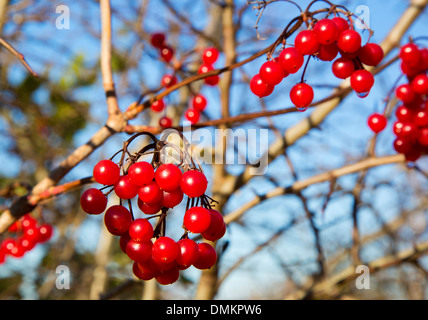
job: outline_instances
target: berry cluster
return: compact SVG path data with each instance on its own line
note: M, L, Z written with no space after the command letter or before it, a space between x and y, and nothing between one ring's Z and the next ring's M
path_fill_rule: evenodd
M201 112L205 110L207 103L205 96L200 93L193 94L189 108L185 111L185 117L191 124L195 124L199 121ZM173 60L175 52L173 48L166 43L166 36L162 33L156 33L151 36L151 43L159 52L160 57L167 63L169 63ZM214 69L213 65L217 60L219 56L219 52L215 47L205 48L202 54L202 62L198 69L198 73L200 74L208 72ZM178 80L174 72L173 74L164 74L161 80L161 86L165 88L171 87L171 86L176 84ZM165 112L165 103L162 99L152 103L151 110L155 112ZM168 128L172 126L172 120L164 114L159 120L159 126L163 128ZM219 80L219 75L214 75L204 79L204 83L210 86L214 86L218 84ZM181 67L181 63L177 63L177 66Z
M408 161L415 161L423 154L428 154L428 78L427 74L428 68L428 48L419 48L415 43L411 42L400 48L401 71L407 78L407 82L398 86L395 90L395 94L402 104L398 106L395 112L397 120L393 125L393 131L396 136L394 143L394 149L399 153L405 154Z
M300 31L295 37L294 46L284 48L278 56L266 62L260 67L259 72L250 80L250 89L256 96L263 97L270 95L273 91L275 86L290 74L298 73L304 63L304 57L308 55L307 64L311 56L323 61L332 61L332 72L337 78L344 79L350 77L351 86L359 97L366 97L374 83L374 76L363 66L377 66L384 57L383 49L375 43L368 43L363 46L360 34L354 30L352 20L348 21L336 15L333 19L326 18L319 20L313 19L309 29ZM305 111L312 102L314 95L313 88L304 82L305 66L301 82L293 86L290 92L290 99L299 111ZM336 58L340 52L340 57Z
M164 285L174 283L179 277L179 271L186 269L192 265L199 269L209 269L214 265L217 259L216 250L209 244L204 242L198 243L188 237L189 233L199 234L206 240L215 241L223 237L226 231L226 226L222 215L212 208L213 199L204 194L209 183L201 169L183 162L179 165L161 162L159 154L168 144L149 134L155 142L132 155L127 149L128 141L122 150L122 157L119 165L110 159L98 161L93 170L93 177L96 182L106 186L101 189L93 188L88 189L82 194L80 202L83 210L89 214L101 214L106 210L104 217L105 226L110 233L120 237L120 248L133 262L133 272L139 279L146 280L155 278L157 282ZM184 195L188 197L186 209L183 219L183 226L184 232L181 238L177 241L165 235L166 221L168 210L175 207L183 201ZM135 197L139 208L148 218L134 218L131 201ZM107 197L109 193L114 192L120 200L120 204L107 207L108 201ZM154 148L152 163L141 161L141 157L147 153L150 148ZM124 166L124 154L130 155L130 162L126 170ZM149 220L153 218L158 218L155 227ZM122 200L128 200L129 209L122 204ZM103 193L104 188L110 188L109 192ZM131 141L138 135L131 136Z
M37 220L29 214L26 214L9 227L8 231L16 236L5 238L0 245L0 264L3 263L8 255L18 258L22 257L27 252L31 250L39 243L43 243L50 239L53 233L53 229L51 225L47 223L39 224Z

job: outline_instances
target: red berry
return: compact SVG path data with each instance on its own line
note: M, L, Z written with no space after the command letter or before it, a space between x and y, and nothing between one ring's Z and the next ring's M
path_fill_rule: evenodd
M350 53L355 52L361 48L361 37L359 33L354 30L346 30L341 33L338 38L337 42L338 48L347 53Z
M413 43L409 43L401 47L399 55L401 60L406 64L410 66L418 66L420 63L422 58L422 54L418 47L418 46Z
M302 54L296 48L292 47L288 47L281 51L281 52L278 58L279 63L283 69L285 71L289 73L296 73L302 66L304 62L304 58Z
M334 75L338 78L343 79L350 77L355 70L355 66L353 61L349 59L341 57L335 60L332 65L332 71Z
M154 178L154 170L153 166L149 163L145 161L141 161L133 164L129 167L128 171L128 175L131 182L133 184L140 187L145 185L151 182Z
M417 137L419 132L417 126L414 124L410 122L396 122L394 126L394 132L398 137L409 140L410 141L414 141Z
M180 253L180 246L172 239L168 237L164 236L165 237L159 237L154 243L152 249L152 254L154 261L163 264L167 264L175 261Z
M194 109L190 108L185 112L185 118L192 124L196 124L199 120L200 116L200 112Z
M397 138L394 142L393 146L395 150L399 153L405 153L409 152L412 148L412 143L408 140L401 138Z
M161 80L161 86L168 88L176 84L177 83L177 79L174 75L168 74L167 74L163 76Z
M348 21L340 17L334 17L334 18L330 20L335 23L338 30L338 35L339 35L344 31L348 30L349 29L349 25Z
M159 126L163 128L168 128L172 127L172 120L168 117L166 116L164 116L159 119Z
M50 224L44 223L46 224L42 224L39 228L39 242L44 242L50 239L53 233L53 228Z
M139 218L140 219L135 219L130 225L128 232L128 233L131 238L132 239L136 241L143 242L150 241L150 240L153 236L153 228L151 224L148 220Z
M423 127L428 126L428 110L426 109L422 110L420 110L414 115L413 119L413 123L419 127Z
M150 204L144 203L139 197L137 201L138 206L143 213L149 215L155 214L159 212L161 209L161 203Z
M132 221L132 216L130 212L123 206L119 205L115 205L108 208L106 212L104 218L105 225L107 229L111 234L119 236L127 232Z
M259 74L257 74L251 79L250 84L250 88L252 92L256 95L261 98L269 95L273 92L274 88L274 86L266 84L261 78Z
M370 115L368 119L368 125L373 132L378 133L382 131L386 126L387 125L387 121L386 117L383 114L375 113L371 115Z
M213 209L209 209L208 211L210 212L211 218L210 224L208 228L202 233L201 234L206 240L215 241L216 241L221 238L222 238L226 231L226 225L224 221L223 217L218 211Z
M423 71L427 71L428 69L428 48L424 48L420 50L421 54L421 62L420 69Z
M320 46L317 57L321 60L324 61L331 61L336 58L337 54L338 54L339 50L336 43L335 42L327 45L320 45Z
M217 259L217 255L215 250L210 244L206 243L199 243L198 246L199 255L197 260L193 265L198 269L208 269L210 268L216 263Z
M158 48L162 48L164 46L165 40L165 35L162 33L156 33L151 36L151 43L154 47Z
M295 39L294 43L295 47L301 54L306 55L310 55L314 54L318 51L320 44L318 41L317 36L314 30L304 30L299 32Z
M415 93L423 95L428 95L428 76L425 74L419 74L413 79L411 83L411 87Z
M112 161L110 160L100 160L95 166L93 170L93 176L96 182L105 185L113 185L119 180L120 176L120 169L118 165Z
M120 236L119 243L120 248L122 252L126 254L126 248L127 244L131 238L128 232L126 232Z
M148 261L151 257L152 251L152 247L153 245L151 241L146 241L142 242L131 239L127 242L126 249L126 253L130 259L134 261L141 262Z
M24 237L30 241L35 243L39 242L40 234L40 230L36 226L28 228L24 232Z
M368 93L371 89L374 83L374 78L370 71L364 70L357 70L352 73L350 80L351 84L351 86L354 90L355 91L360 94L364 93Z
M428 127L427 127L420 129L420 133L418 139L419 144L423 146L428 146Z
M335 22L329 19L322 19L316 23L314 27L314 31L317 37L318 42L321 44L325 45L333 43L336 41L339 35L339 31L337 26Z
M138 195L139 199L145 203L152 205L158 203L160 203L162 199L162 191L158 185L155 181L151 181L151 182L144 186L138 189Z
M198 258L199 254L198 246L196 242L190 239L186 238L178 241L178 245L180 246L180 253L177 258L176 260L180 270L183 270L189 267L195 263Z
M218 75L214 75L206 78L204 78L204 82L209 85L213 86L217 84L219 81L219 77ZM215 69L209 64L203 64L199 67L198 72L200 74L206 73L213 70Z
M205 110L207 103L207 101L205 97L201 94L196 94L192 99L192 105L193 109L198 111L201 112Z
M202 59L204 63L210 65L214 64L217 60L219 56L219 52L216 48L212 47L205 49L202 55Z
M396 88L395 92L398 99L400 99L403 103L407 104L410 103L415 100L416 96L414 91L410 85L408 84L403 84Z
M169 62L171 61L174 55L174 49L168 46L165 46L160 49L160 54L163 60L168 63Z
M193 207L188 209L185 214L183 220L183 225L189 232L196 233L201 233L207 230L210 225L211 220L211 216L209 211L202 207Z
M195 170L187 170L182 176L180 184L181 190L188 196L192 198L202 196L205 192L207 188L208 182L205 176L202 172Z
M132 268L134 275L138 278L142 280L149 280L153 279L158 272L152 268L148 268L145 266L150 264L144 262L142 263L134 261L133 264Z
M172 208L180 204L183 199L184 195L180 187L176 189L171 191L163 191L163 195L161 203L161 206L168 208Z
M284 71L281 66L277 63L273 61L267 61L260 67L259 74L262 81L268 85L274 86L280 83L284 77L285 75Z
M166 285L171 284L177 281L179 277L179 271L178 267L173 267L171 269L159 272L155 277L156 281L160 284L162 285Z
M299 109L306 109L310 105L313 100L314 94L313 90L311 86L305 83L299 83L294 86L293 87L290 92L290 98L293 104Z
M400 106L396 108L395 114L398 120L403 122L407 122L412 120L413 116L413 112L410 109L403 105Z
M119 181L114 185L114 189L115 193L119 198L124 199L129 199L133 198L137 195L139 188L131 182L128 175L125 175L120 177Z
M166 163L168 164L163 164L156 170L155 177L156 182L160 188L166 191L172 191L179 188L182 175L181 171L178 167L171 163Z
M156 112L160 112L164 110L165 105L163 100L161 99L162 100L158 100L152 103L151 107L150 107L152 111Z
M359 50L358 55L361 62L366 65L371 66L375 66L379 64L382 60L384 57L384 53L382 48L378 45L374 43L368 43L365 45Z
M36 242L31 241L28 239L24 237L19 237L18 240L17 245L21 247L24 251L25 252L29 251L35 247L36 243Z
M402 72L406 75L411 78L419 74L421 71L420 65L412 66L405 62L403 62L400 64L400 68Z

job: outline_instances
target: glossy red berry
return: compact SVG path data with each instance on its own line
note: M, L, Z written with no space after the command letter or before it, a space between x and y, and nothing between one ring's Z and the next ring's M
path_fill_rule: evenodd
M184 216L183 221L183 225L189 232L196 233L201 233L207 230L210 225L211 219L210 212L206 209L202 207L192 207L187 210Z
M182 176L180 184L181 190L188 196L192 198L202 196L205 192L207 188L208 182L204 174L197 170L187 170Z
M171 284L177 281L179 277L179 270L176 266L164 271L160 271L160 272L156 274L155 278L158 283L162 285L166 285Z
M395 89L396 97L406 104L410 103L415 100L416 96L414 91L411 86L412 85L407 84L403 84L399 86Z
M153 228L151 224L148 220L139 218L140 219L135 219L130 225L128 232L129 235L133 240L141 242L150 241L150 240L153 236Z
M201 234L206 240L215 241L216 241L223 237L226 231L226 225L224 221L223 217L217 210L211 209L207 209L210 213L211 218L209 227L203 232Z
M207 103L207 101L205 97L201 94L196 94L192 99L191 103L194 110L201 112L205 110Z
M284 77L286 75L285 74L281 66L277 63L273 61L267 61L260 67L259 74L262 81L268 85L274 86L280 83Z
M151 267L151 264L144 262L143 263L134 261L133 264L132 268L134 275L138 278L142 280L146 280L147 281L153 279L159 271L155 270L155 268Z
M219 56L219 52L216 48L212 47L205 49L202 55L202 61L206 64L210 65L214 64L217 60Z
M411 87L414 92L421 95L428 95L428 76L425 74L418 74L411 82Z
M302 66L304 62L304 58L302 54L296 48L292 47L288 47L284 49L283 49L280 54L278 58L279 63L283 69L285 71L292 74L296 73Z
M337 57L339 50L336 43L335 42L327 45L320 45L317 57L321 60L324 61L331 61L335 59Z
M172 208L180 204L183 199L184 195L180 187L176 189L171 191L163 191L163 195L161 203L162 206L168 208Z
M357 70L352 73L350 80L351 84L351 86L354 91L360 94L364 93L368 93L371 89L374 83L374 78L370 71L364 70Z
M138 189L138 195L139 199L145 203L152 205L158 203L160 203L162 199L162 191L159 186L155 181L151 181L151 182L143 186Z
M168 46L165 46L160 49L160 54L163 60L168 63L169 62L171 61L174 55L174 49Z
M365 45L359 50L358 55L359 58L362 63L369 66L376 66L382 61L384 57L384 53L382 48L378 45L374 43L368 43Z
M335 76L340 79L345 79L351 76L352 74L355 70L355 66L353 61L349 59L341 57L335 60L332 65L332 71Z
M274 88L274 86L266 84L261 78L259 74L257 74L251 79L250 84L250 88L252 92L256 95L261 98L269 95L273 92Z
M408 43L400 48L399 58L406 64L410 66L418 66L421 61L422 58L422 54L417 45L413 43Z
M153 33L150 40L152 45L155 47L160 49L160 48L164 47L165 43L165 35L162 33Z
M178 167L171 163L166 163L168 164L163 164L156 170L155 174L155 178L156 182L160 188L166 191L172 191L179 188L181 180L182 174L181 170Z
M162 264L168 264L175 261L180 253L180 246L172 239L168 237L164 236L158 238L154 243L152 249L152 256L155 261Z
M132 221L132 216L130 212L124 206L118 205L114 205L107 209L106 214L105 212L104 219L105 225L107 229L111 234L119 236L127 232Z
M120 177L119 181L114 185L114 189L115 193L119 198L124 199L129 199L133 198L137 195L139 188L131 182L128 175L125 175Z
M152 111L156 112L160 112L164 110L165 106L164 102L161 98L161 100L158 100L152 103L151 107L150 107Z
M215 250L210 244L206 243L199 243L198 246L199 255L197 261L192 265L198 269L209 269L216 263L217 259L217 255Z
M209 85L213 86L218 84L219 80L219 76L218 75L214 75L206 78L204 78L204 82ZM201 74L209 72L213 70L214 70L213 66L209 64L203 64L199 67L198 72L200 74Z
M318 51L320 44L318 40L317 36L314 30L303 30L298 33L295 39L294 43L295 47L301 54L306 55L310 55L314 54Z
M378 133L382 131L386 126L387 125L387 121L386 117L383 114L375 113L371 115L370 115L368 119L368 125L371 130L376 133Z
M195 124L199 121L200 117L200 112L195 109L191 108L188 108L185 113L185 117L191 124Z
M412 121L413 117L413 113L410 109L403 105L400 106L396 108L395 114L398 120L404 122L408 122Z
M428 126L428 110L426 109L421 110L417 111L412 120L413 120L413 123L419 127L423 127Z
M39 240L40 235L40 231L38 227L36 226L28 228L24 232L24 237L30 241L33 242L37 243Z
M126 248L127 244L131 238L128 232L126 232L120 236L119 241L119 245L122 252L126 254Z
M310 105L313 100L314 96L314 94L313 90L311 86L305 83L299 83L294 86L293 87L290 92L290 98L293 104L299 109L305 109Z
M172 127L172 121L169 117L165 116L164 116L159 119L159 126L162 128L166 128L164 129Z
M126 249L126 253L131 260L139 262L143 262L147 261L151 258L152 252L152 247L153 245L151 241L144 241L144 242L133 240L132 238L127 242Z
M348 30L349 29L349 25L348 21L340 17L334 17L334 18L330 20L335 23L338 31L338 36L344 31Z
M428 146L428 127L424 127L426 128L421 128L418 139L419 144L423 146Z
M337 42L338 48L347 53L351 53L355 52L361 48L361 37L359 33L357 31L353 30L346 30L341 33L338 38Z
M140 198L138 198L137 203L138 206L141 211L145 214L150 215L158 213L161 209L161 203L148 204L143 202Z
M317 37L318 42L323 45L327 45L335 42L337 39L339 35L339 31L337 26L335 22L329 19L322 19L317 22L314 27L314 31Z
M113 185L119 180L120 176L120 169L118 165L112 161L110 160L100 160L95 166L93 170L93 176L96 182L105 185Z
M180 270L183 270L189 267L195 263L199 256L198 244L194 241L190 239L186 238L178 241L178 245L180 246L180 253L177 258L176 261L178 265Z
M163 76L161 80L161 86L168 88L176 84L177 83L177 79L174 75L168 74L167 74Z
M91 214L97 215L102 213L106 209L108 200L106 196L99 190L95 188L90 188L85 191L82 195L80 199L80 204L84 212Z
M137 186L143 186L151 182L154 178L154 170L153 166L149 163L145 161L141 161L133 164L129 167L128 171L128 175L131 183Z
M399 153L405 153L409 152L412 148L412 142L409 140L398 137L394 142L393 145L394 149Z

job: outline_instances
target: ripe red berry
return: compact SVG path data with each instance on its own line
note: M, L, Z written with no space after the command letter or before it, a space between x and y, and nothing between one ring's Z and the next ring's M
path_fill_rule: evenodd
M152 247L153 245L151 241L146 241L142 242L134 240L132 238L127 242L126 249L126 253L130 259L134 261L141 262L147 261L151 258L152 252Z
M217 259L217 254L215 250L210 244L206 243L199 243L198 246L199 255L197 261L192 265L198 269L209 269L216 263Z
M281 52L278 58L278 61L284 71L294 74L295 73L301 68L304 62L304 58L302 54L296 48L292 47L288 47L281 51Z
M201 233L207 230L210 225L211 219L210 212L206 209L202 207L193 207L188 209L185 214L183 220L183 225L189 232L196 233Z
M410 66L418 66L421 61L422 55L422 54L417 45L413 43L409 43L401 47L399 55L400 59L406 64Z
M140 219L135 219L130 225L128 232L129 235L133 240L141 242L150 241L150 240L153 236L153 228L151 224L148 220L139 218Z
M214 75L206 78L204 78L204 82L209 85L213 86L218 84L219 80L219 76L218 75ZM203 64L199 67L198 72L200 74L206 73L213 70L215 69L209 64Z
M398 137L412 141L416 139L418 136L419 132L417 126L411 122L396 122L394 125L393 131L397 136Z
M168 63L169 62L171 61L174 55L174 49L168 46L165 46L160 49L160 54L163 60Z
M187 170L182 176L180 184L181 190L188 196L192 198L202 196L205 192L207 188L208 182L205 176L202 172L195 170Z
M351 84L351 86L354 90L355 91L360 94L368 94L374 83L374 78L370 71L364 70L357 70L352 73L350 80Z
M413 117L413 112L405 106L403 105L400 106L396 108L395 114L398 120L404 122L411 121Z
M314 31L317 37L318 42L321 44L325 45L333 43L336 41L339 35L339 31L337 26L335 22L329 19L322 19L316 23L314 27Z
M126 254L126 248L127 244L131 238L128 232L126 232L120 236L119 241L120 248L122 252Z
M349 29L349 25L348 21L340 17L334 17L334 18L330 20L335 23L338 30L338 36L344 31L348 30Z
M91 214L97 215L102 213L106 209L108 200L106 196L99 190L95 188L90 188L85 191L82 195L80 199L80 204L84 212Z
M205 231L201 233L204 239L212 241L216 241L219 239L223 237L226 231L226 225L224 221L223 217L217 210L211 209L207 209L210 213L211 219L209 227Z
M428 110L426 109L422 109L424 110L419 110L414 116L412 120L413 120L413 123L419 127L423 127L428 126Z
M39 241L40 233L40 231L38 227L36 226L28 228L24 232L24 237L30 241L36 243Z
M112 185L116 183L119 179L120 177L120 169L118 165L112 161L110 160L100 160L95 166L93 170L93 176L96 182L105 185Z
M164 110L165 106L164 102L161 98L161 100L158 100L152 103L151 107L150 107L152 111L156 112L160 112Z
M199 121L200 117L200 112L192 108L188 108L185 113L185 117L191 124L195 124Z
M168 208L172 208L180 204L183 199L184 195L180 187L176 189L171 191L163 191L163 195L161 203L161 206Z
M132 221L132 216L130 212L123 206L119 205L115 205L108 208L106 212L104 218L105 225L107 229L111 234L119 236L127 232Z
M285 75L284 71L281 66L277 63L273 61L267 61L260 67L259 74L262 81L268 85L274 86L280 83L284 77Z
M404 84L399 86L398 86L395 91L397 98L401 100L403 103L408 104L414 101L416 97L415 93L410 84Z
M202 55L202 59L204 63L210 65L214 64L217 60L219 56L219 52L216 48L212 47L205 49Z
M293 87L290 92L290 98L292 102L298 109L302 109L306 110L306 108L310 105L313 100L314 94L313 90L311 86L305 83L299 83L294 86Z
M153 166L149 163L145 161L141 161L133 164L129 167L128 171L128 175L131 182L133 184L140 187L145 185L151 182L154 178L154 170Z
M336 58L337 54L338 54L339 50L336 43L335 42L327 45L320 45L320 46L317 57L321 60L324 61L331 61Z
M355 70L355 65L353 61L349 59L341 57L335 60L332 65L332 71L334 75L338 78L343 79L350 77Z
M181 180L182 174L181 170L178 167L171 163L166 163L168 164L163 164L156 170L155 174L155 178L156 182L161 189L168 191L172 191L179 188Z
M155 278L158 283L162 285L166 285L171 284L177 281L179 277L179 270L176 266L164 271L160 271L160 272L156 274Z
M273 92L274 88L274 86L266 84L261 78L259 74L257 74L251 79L250 84L250 88L252 92L256 95L261 98L269 95Z
M158 271L154 269L150 263L144 262L138 262L134 261L133 264L132 268L134 275L138 278L142 280L150 280L154 278L158 272Z
M159 119L159 126L163 128L168 128L172 127L172 120L168 117L166 116L164 116Z
M362 47L358 52L358 56L361 62L366 65L371 66L375 66L379 64L382 60L384 57L384 53L382 48L378 45L374 43L368 43Z
M174 75L168 74L167 74L163 76L161 80L161 86L168 88L176 84L177 83L177 79Z
M355 52L361 48L361 37L359 33L357 31L353 30L346 30L341 33L338 38L337 42L338 48L347 53L351 53Z
M201 112L205 110L207 103L207 101L205 97L201 94L197 94L192 98L192 102L191 102L193 109L198 111Z
M160 49L161 48L165 45L165 35L162 33L153 33L151 37L151 44L155 47Z
M303 30L298 33L295 39L294 43L295 47L301 54L306 55L310 55L314 54L318 51L320 44L318 41L317 36L314 30Z
M387 125L387 121L386 117L383 114L375 113L371 115L370 115L368 119L368 125L373 132L378 133L382 131L386 126Z
M419 144L423 146L428 146L428 127L424 127L426 128L421 128L418 139Z
M114 185L114 189L115 193L119 198L124 199L129 199L133 198L137 195L138 191L139 188L131 182L128 175L125 175L120 177L119 181Z
M158 203L160 203L162 199L162 191L159 186L155 181L151 181L151 182L145 185L138 189L138 195L139 199L145 203L152 205Z
M177 258L176 260L180 270L183 270L189 267L195 263L199 256L198 244L194 241L190 239L186 238L178 241L178 245L180 246L180 253Z
M409 140L398 137L394 142L393 145L394 149L399 153L405 153L409 152L412 148L412 142Z
M172 239L168 237L164 236L158 238L154 243L152 249L152 256L155 261L162 264L168 264L175 261L180 253L180 246Z
M411 83L411 87L415 93L422 95L428 95L428 76L425 74L419 74L413 79Z
M148 204L143 202L140 198L138 198L137 203L140 210L145 214L150 215L158 213L161 209L161 203Z

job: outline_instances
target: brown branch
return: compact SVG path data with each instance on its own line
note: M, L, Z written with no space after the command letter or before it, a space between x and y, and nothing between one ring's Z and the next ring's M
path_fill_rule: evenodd
M39 77L39 76L29 65L25 59L24 55L17 51L12 45L2 38L0 38L0 44L6 49L19 60L19 61L26 69L31 75L35 77Z

